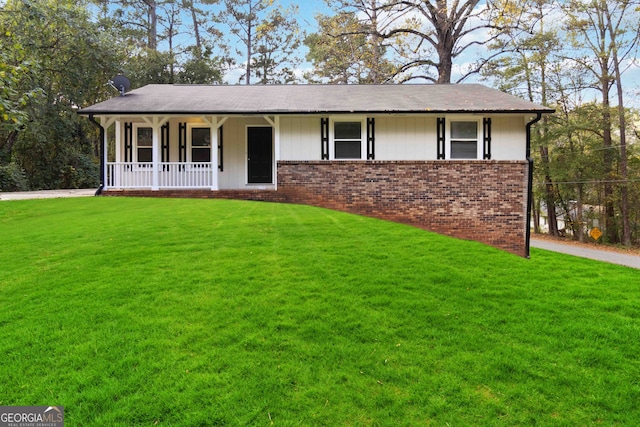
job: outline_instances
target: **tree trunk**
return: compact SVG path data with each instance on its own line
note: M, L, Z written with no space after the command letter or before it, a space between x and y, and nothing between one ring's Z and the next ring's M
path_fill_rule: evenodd
M620 186L621 200L621 205L620 207L622 219L622 243L627 246L631 246L631 230L629 218L628 185L627 157L626 142L626 123L624 105L623 86L621 78L620 63L618 56L618 47L616 41L616 31L614 31L612 24L612 19L608 7L604 7L607 19L607 24L611 39L613 65L614 69L617 93L618 103L617 111L618 115L620 139L620 170L622 182Z
M245 79L245 84L250 86L251 72L251 68L252 46L252 26L253 25L249 24L247 30L247 54L246 58Z
M371 83L376 84L380 83L381 78L380 73L381 54L380 49L381 38L378 33L377 10L377 0L371 0L370 6L371 10L371 17L370 15L371 25L370 35L372 38L371 43L373 47L373 67L371 67L371 73L370 77Z
M542 135L540 135L540 148L541 166L544 172L545 182L545 193L544 198L546 206L547 212L549 234L558 237L559 233L556 211L556 193L554 189L551 173L549 154L549 148L543 140ZM540 62L537 64L540 70L541 101L543 105L547 105L547 92L546 69L546 51L545 55L541 55ZM532 80L527 70L528 82L527 86L528 88L530 101L534 102L532 86ZM543 129L547 128L549 117L544 117L542 121L544 125Z
M200 35L199 30L199 25L195 8L192 1L190 2L189 7L191 14L193 24L195 41L196 43L196 47L198 51L198 59L202 59L202 44Z
M148 26L149 24L148 33L148 42L147 42L149 49L153 50L157 50L157 4L155 0L144 0L148 7L147 11L148 15Z
M438 77L437 84L447 84L451 83L451 77L453 60L452 56L455 43L453 35L453 27L454 23L447 15L449 10L446 0L437 0L436 9L437 7L435 23L433 21L437 35L437 45L436 49L438 56Z
M603 148L604 180L605 178L604 189L605 217L605 234L609 243L618 243L619 241L617 225L615 220L614 189L611 181L614 177L613 164L614 158L612 150L612 144L611 117L609 95L609 79L606 74L601 80L601 89L603 97L602 108L603 124Z
M583 242L585 241L584 228L585 223L584 219L583 208L584 188L584 184L578 184L578 198L576 208L576 220L575 218L577 228L577 232L576 236L578 241Z
M539 201L536 201L532 206L532 214L534 222L533 227L534 225L534 233L536 234L540 234L540 205Z
M255 18L253 9L254 5L251 0L249 3L249 12L247 22L247 45L246 43L247 50L245 76L246 81L245 82L246 86L251 84L251 60L253 53L253 26Z
M1 143L0 145L0 149L4 150L11 155L12 151L13 151L13 147L18 136L18 130L13 130L11 131L10 131L5 142Z
M446 47L442 47L438 46L439 63L438 72L438 77L437 84L447 84L451 83L452 60L451 58L450 51L448 51Z
M175 82L175 61L173 61L173 40L175 20L175 14L172 12L168 19L167 39L169 47L169 52L172 57L171 63L169 65L169 83L172 84Z
M558 237L559 233L557 221L556 208L556 198L552 180L550 176L549 159L549 147L542 145L540 146L541 166L543 168L545 179L545 195L544 199L546 205L548 222L549 234Z

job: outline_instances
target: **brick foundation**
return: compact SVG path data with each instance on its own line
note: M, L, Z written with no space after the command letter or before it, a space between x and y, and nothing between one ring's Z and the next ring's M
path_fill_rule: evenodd
M526 225L528 163L524 161L448 161L279 161L278 166L278 190L170 190L152 191L146 190L106 191L105 195L220 198L283 202L312 205L405 223L454 237L482 242L521 256L526 256Z
M124 190L114 189L110 189L102 192L103 196L149 197L160 198L198 198L209 199L213 198L220 199L227 199L248 200L287 203L288 200L286 196L273 190L224 190L214 191L203 189L171 189L173 190L162 189L157 191L145 189L128 189Z
M448 161L362 161L307 162L281 161L278 166L278 193L285 196L288 202L320 206L409 224L450 236L482 242L521 256L525 256L528 163L523 161Z

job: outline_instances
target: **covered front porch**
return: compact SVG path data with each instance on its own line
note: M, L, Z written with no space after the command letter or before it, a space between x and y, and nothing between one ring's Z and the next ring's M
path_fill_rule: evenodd
M103 130L103 190L211 190L277 190L276 164L279 159L280 129L280 118L276 116L224 116L206 115L198 116L176 115L124 115L120 116L98 116L99 122L92 118Z

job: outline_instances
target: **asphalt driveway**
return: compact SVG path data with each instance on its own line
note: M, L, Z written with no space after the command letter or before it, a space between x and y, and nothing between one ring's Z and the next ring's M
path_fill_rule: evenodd
M95 196L96 189L64 189L62 190L48 190L36 191L14 192L0 192L0 201L19 200L35 199L56 198L83 197Z
M575 245L568 243L557 242L544 239L538 239L531 237L531 247L557 252L563 253L579 257L597 260L630 267L640 269L640 255L627 254L615 251L604 250L586 247L582 245Z

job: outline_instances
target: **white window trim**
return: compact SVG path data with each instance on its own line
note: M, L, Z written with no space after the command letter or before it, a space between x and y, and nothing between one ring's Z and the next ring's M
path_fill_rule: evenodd
M132 142L131 140L132 146L132 162L141 164L145 167L152 165L153 162L140 162L138 158L138 148L140 148L138 144L138 129L142 128L146 128L150 129L153 134L153 128L145 123L132 123ZM145 148L150 148L152 151L152 157L153 155L153 141L152 145L148 147L142 147Z
M329 122L329 160L365 160L367 155L367 127L366 116L331 116ZM337 122L361 122L361 155L359 159L335 159L335 126L333 125Z
M484 140L483 117L479 116L459 116L446 116L445 149L445 159L452 160L479 160L483 159L483 144ZM452 122L477 122L477 150L475 159L452 159L451 154L451 126Z
M186 162L193 162L192 157L192 151L193 147L192 142L192 129L197 128L209 129L210 139L211 137L211 126L205 123L187 123L187 142L186 140L187 148L187 156ZM212 141L210 141L210 162L213 155L213 148ZM207 162L198 162L201 163L209 163ZM204 148L202 145L198 147Z

